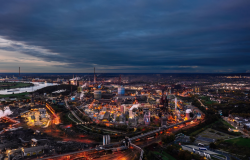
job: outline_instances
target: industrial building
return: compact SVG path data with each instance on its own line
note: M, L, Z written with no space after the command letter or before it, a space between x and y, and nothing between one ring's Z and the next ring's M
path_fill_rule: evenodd
M32 109L28 111L26 111L20 114L22 118L24 118L27 123L27 125L34 126L38 125L39 126L44 126L48 125L49 122L50 124L50 116L47 112L45 108L35 108L33 109Z
M98 100L99 99L101 99L102 94L101 90L94 90L94 98Z
M125 93L125 88L121 86L122 87L118 87L118 95L119 95L123 96Z

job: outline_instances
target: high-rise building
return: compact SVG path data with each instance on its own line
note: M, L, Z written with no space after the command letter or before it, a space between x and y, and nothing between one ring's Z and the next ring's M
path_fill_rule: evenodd
M196 86L195 85L194 92L196 93L200 93L201 89L200 87Z
M94 98L97 99L101 99L101 90L94 90Z
M120 111L121 113L125 113L126 109L126 106L125 105L121 105L120 107Z
M118 95L124 95L125 93L125 88L121 86L122 87L118 87Z
M107 145L110 144L110 135L103 135L103 145Z
M145 111L144 118L145 125L149 125L150 123L150 111L147 111L146 113Z

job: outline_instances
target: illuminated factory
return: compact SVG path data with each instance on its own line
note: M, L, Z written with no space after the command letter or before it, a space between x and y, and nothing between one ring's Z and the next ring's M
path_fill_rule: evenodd
M79 82L78 82L80 79L81 78L76 76L75 78L73 74L73 78L69 80L70 82L70 84L74 85L78 85Z
M95 66L94 68L94 85L96 82L96 77L95 70Z
M47 113L45 108L35 108L37 109L32 109L28 111L21 113L21 117L24 118L27 123L27 125L32 126L44 126L48 125L49 122L50 124L50 115Z
M148 86L139 84L137 85L133 85L121 83L121 77L114 79L114 84L109 82L101 81L96 81L96 77L95 68L94 69L94 73L92 81L87 82L88 79L85 78L85 84L80 86L81 88L78 89L78 94L74 95L76 96L75 101L79 99L86 104L80 108L87 114L89 118L97 123L103 123L107 126L115 125L113 123L124 124L129 124L136 126L136 123L147 125L160 125L162 121L162 125L177 123L186 119L190 119L190 115L186 117L186 109L188 108L183 107L188 104L183 104L183 101L175 97L175 94L171 94L171 88L168 86L162 86L156 85Z
M101 90L94 90L94 98L97 99L101 99Z
M186 118L185 116L186 120L188 120L190 119L190 113L193 111L191 109L187 109L186 112Z

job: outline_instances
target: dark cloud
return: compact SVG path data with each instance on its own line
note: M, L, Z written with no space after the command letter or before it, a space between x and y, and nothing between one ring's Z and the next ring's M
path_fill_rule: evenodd
M250 13L250 1L240 0L237 1L233 0L224 1L220 0L208 0L204 1L192 0L188 1L160 0L138 0L132 1L116 0L104 1L98 0L80 1L54 0L56 1L32 0L24 0L26 1L15 0L9 1L1 0L0 11L0 36L6 39L23 43L29 46L36 46L47 50L47 51L20 46L20 44L13 44L9 47L1 48L8 50L18 50L20 52L40 58L46 61L55 61L67 63L69 67L89 68L95 66L108 70L119 71L119 70L153 72L177 71L190 72L212 72L223 71L244 72L250 69L250 23L249 19ZM58 54L49 54L50 52Z

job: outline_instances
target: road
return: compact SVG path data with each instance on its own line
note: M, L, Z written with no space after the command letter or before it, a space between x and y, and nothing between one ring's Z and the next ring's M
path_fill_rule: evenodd
M229 120L228 119L227 117L223 117L223 119L237 129L244 135L249 138L250 138L249 134L245 133L243 130L242 126L238 126L233 122Z
M193 148L194 149L196 153L200 152L200 155L204 155L204 153L208 154L212 157L214 157L221 160L230 159L229 157L225 156L227 158L225 158L218 156L218 153L208 150L204 151L199 150L199 147L198 146L190 145L182 145L182 148L185 150L189 150L187 151L193 152Z
M197 100L202 104L200 105L207 109L207 107L202 103L200 99Z
M132 149L128 149L130 150L122 151L112 154L104 155L99 158L95 159L98 160L131 160L135 159L137 155L139 152L138 150Z

